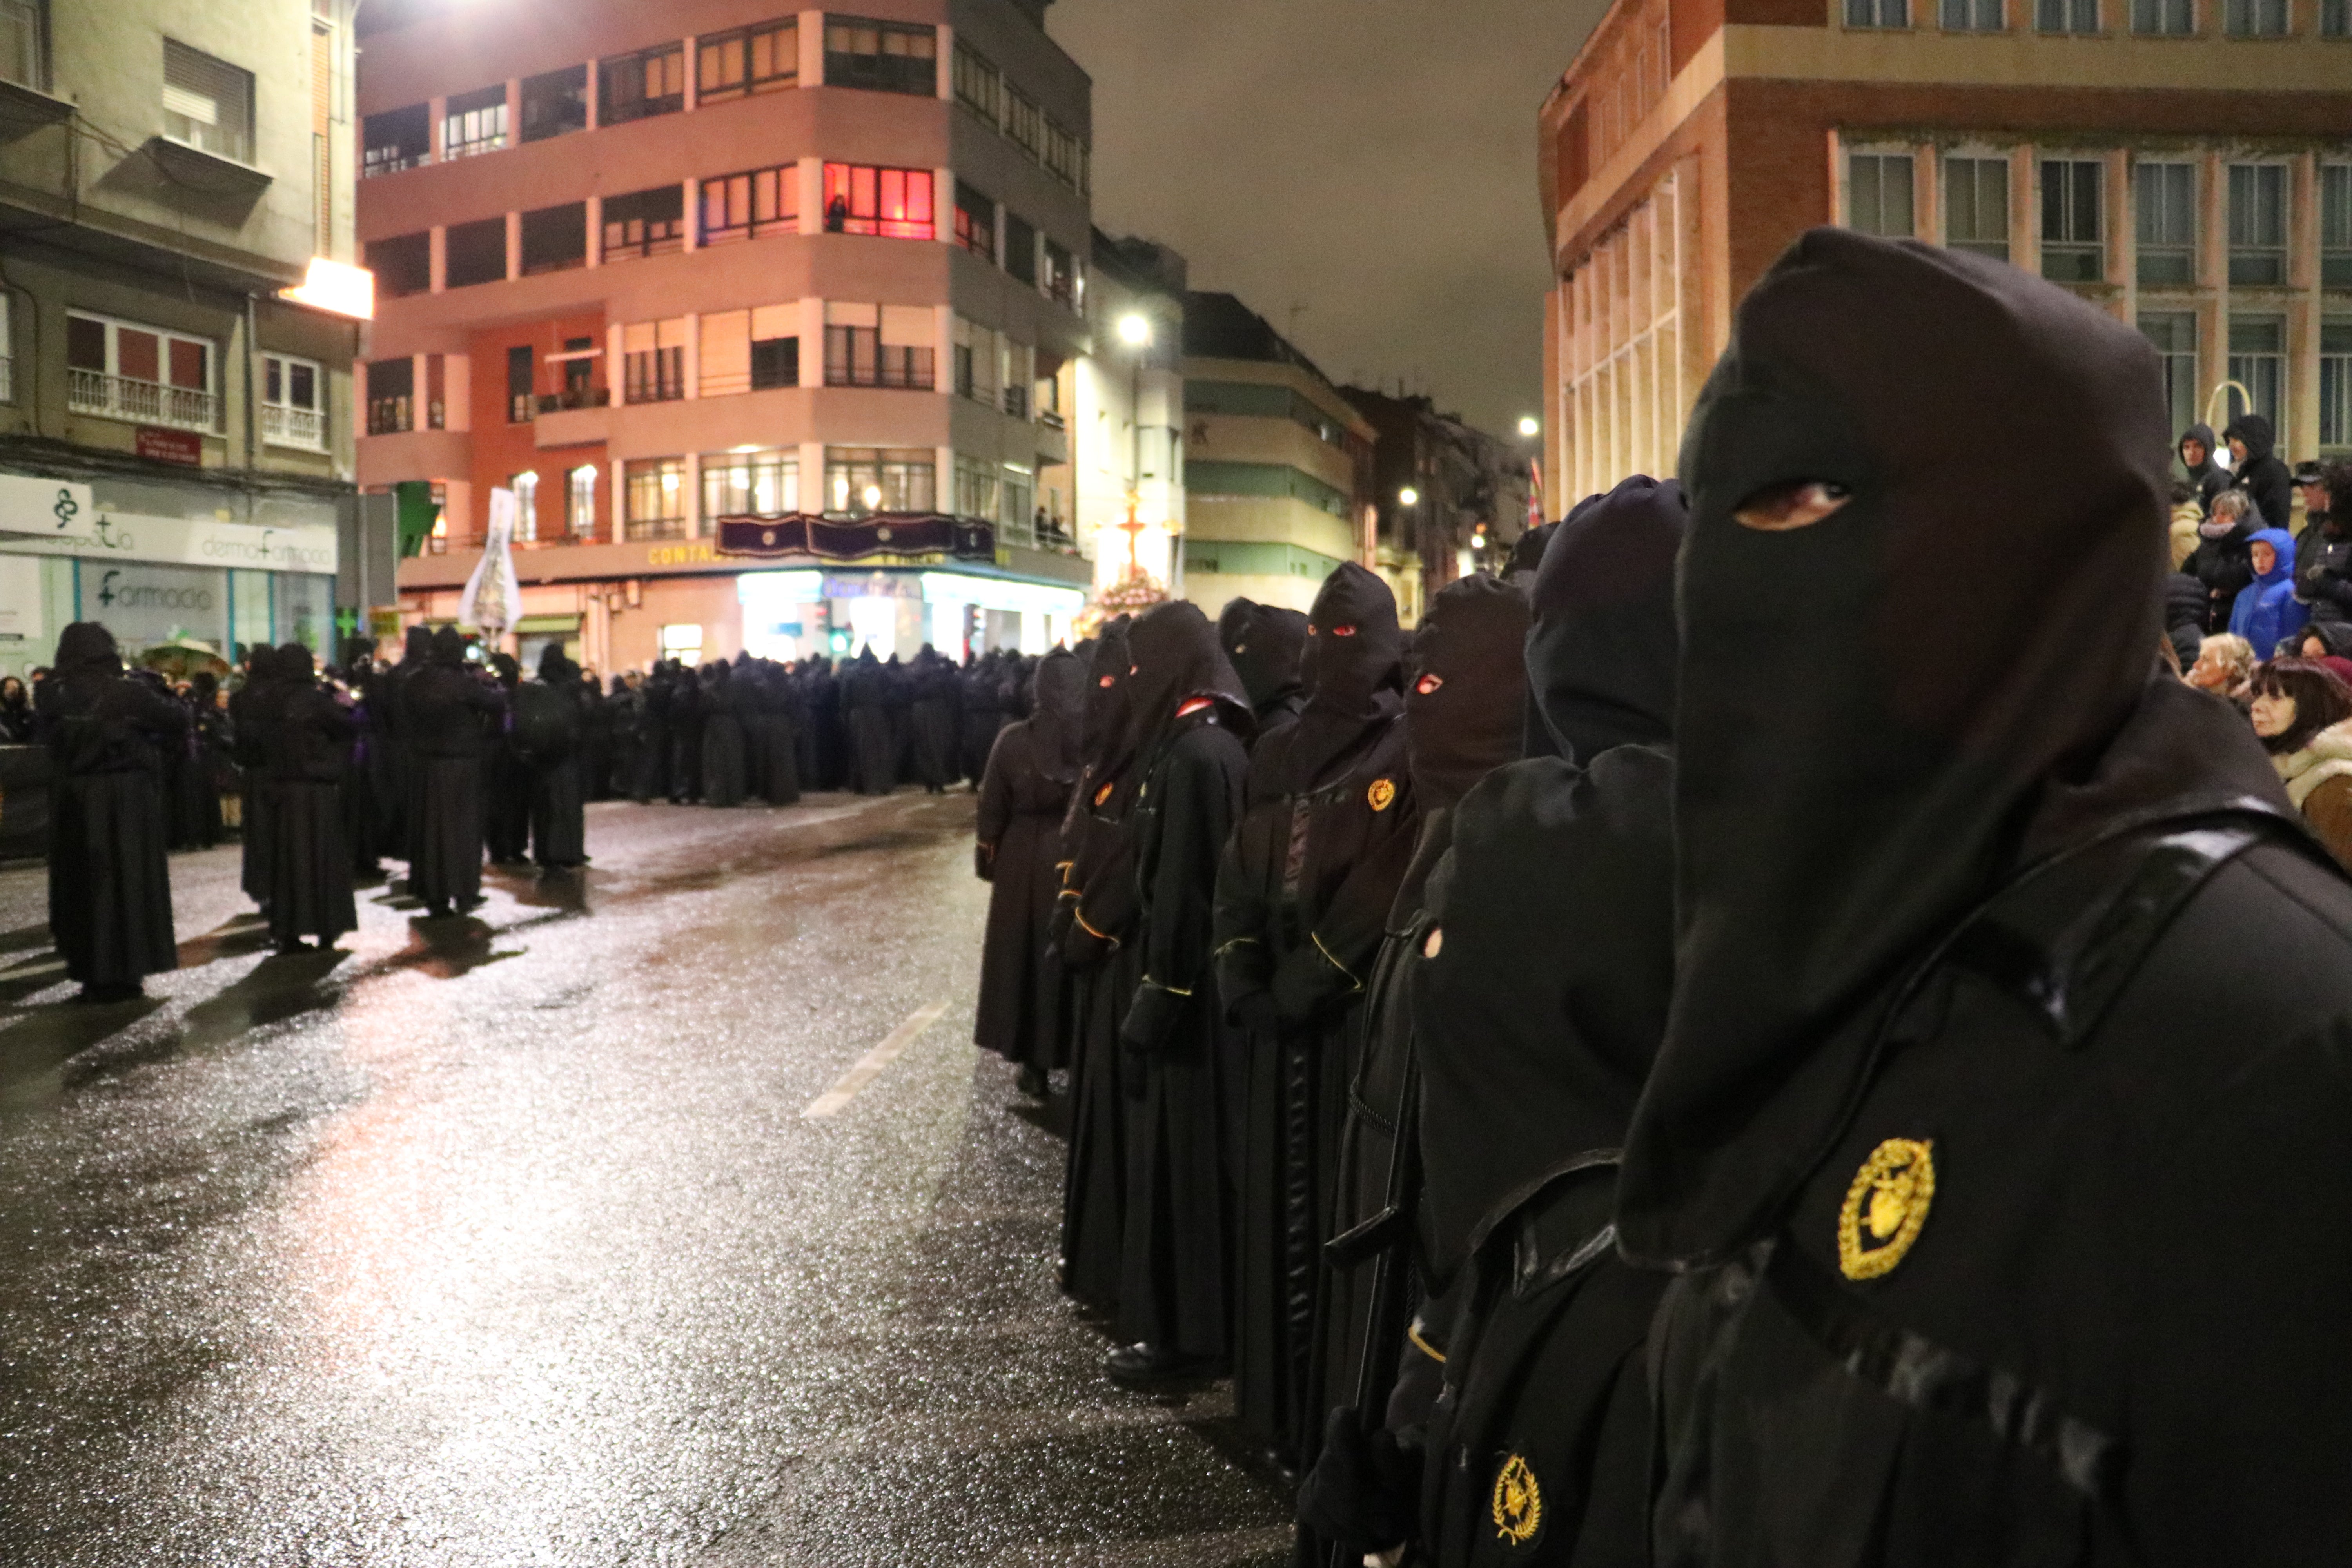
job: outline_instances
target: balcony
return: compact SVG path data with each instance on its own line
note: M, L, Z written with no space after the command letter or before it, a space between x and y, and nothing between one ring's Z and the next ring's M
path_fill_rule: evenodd
M68 370L68 411L123 419L170 428L212 433L217 429L218 398L207 392L167 385L79 368Z
M324 418L319 411L267 404L261 407L261 427L265 443L312 451L324 451Z
M562 393L539 395L536 410L541 415L571 410L604 407L608 405L610 395L608 389L601 386L567 388Z

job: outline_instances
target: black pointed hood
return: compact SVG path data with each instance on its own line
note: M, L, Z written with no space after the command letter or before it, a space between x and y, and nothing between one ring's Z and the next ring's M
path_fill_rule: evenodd
M434 632L423 625L409 626L404 633L403 649L403 663L420 668L431 658Z
M116 640L109 628L97 622L77 622L69 624L60 635L53 667L58 673L120 673L122 663Z
M465 643L462 636L454 626L443 626L431 634L428 657L431 663L449 667L462 666L464 660Z
M1286 737L1284 790L1304 793L1328 782L1402 713L1402 640L1393 595L1384 581L1356 563L1343 563L1327 577L1309 613L1303 670L1309 699Z
M1064 783L1075 781L1083 761L1084 710L1087 692L1087 668L1076 653L1057 647L1040 659L1030 680L1030 723L1035 738L1038 765L1047 777Z
M1126 714L1131 681L1129 639L1131 617L1122 616L1103 623L1095 639L1084 699L1081 744L1088 772L1096 781L1115 778L1116 746L1126 726Z
M1616 744L1664 744L1671 740L1678 655L1675 605L1675 567L1688 516L1678 484L1637 475L1578 508L1555 531L1538 572L1531 597L1533 622L1525 645L1529 696L1556 752L1584 765Z
M290 682L308 684L315 679L316 670L313 652L307 645L298 642L289 642L279 647L277 652L277 671L280 678Z
M1181 710L1195 698L1223 701L1233 709L1232 717L1245 721L1250 708L1240 680L1219 646L1216 631L1198 606L1185 600L1158 604L1135 620L1129 633L1129 654L1134 672L1127 704L1129 738L1122 747L1129 766L1150 767L1160 743L1175 727Z
M1483 573L1448 584L1434 595L1414 637L1406 695L1407 747L1415 801L1422 811L1454 804L1485 774L1517 756L1526 680L1523 649L1528 627L1528 604L1522 591Z
M1307 616L1293 609L1258 604L1245 597L1236 597L1226 604L1218 621L1218 640L1244 689L1253 710L1263 715L1271 705L1298 694L1303 685L1302 662L1307 634Z

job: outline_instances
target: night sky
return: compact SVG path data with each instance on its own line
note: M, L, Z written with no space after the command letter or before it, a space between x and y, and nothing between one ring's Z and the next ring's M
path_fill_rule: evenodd
M1536 177L1536 116L1543 100L1604 7L1603 0L1057 0L1048 29L1094 79L1094 218L1108 234L1140 233L1171 245L1189 258L1192 287L1234 292L1338 379L1417 392L1499 434L1537 408L1541 373L1541 296L1549 278Z

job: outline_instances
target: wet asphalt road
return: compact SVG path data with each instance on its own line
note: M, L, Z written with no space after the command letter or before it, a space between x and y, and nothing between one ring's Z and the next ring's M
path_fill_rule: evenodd
M425 923L395 884L369 890L341 953L274 957L237 887L235 847L173 859L182 966L133 1005L79 1007L48 948L41 869L0 870L0 1562L9 1564L854 1565L1273 1565L1287 1542L1278 1489L1237 1459L1222 1384L1153 1398L1115 1390L1097 1371L1107 1342L1053 1288L1062 1146L1045 1114L1023 1110L1008 1068L969 1045L986 889L970 875L971 795L822 796L786 811L592 805L589 872L556 882L494 872L475 918ZM802 1114L861 1058L932 1005L944 1009L834 1117Z

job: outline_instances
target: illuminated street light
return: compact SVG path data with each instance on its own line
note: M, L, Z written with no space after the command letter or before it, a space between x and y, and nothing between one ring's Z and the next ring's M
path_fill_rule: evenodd
M1518 422L1518 432L1522 437L1531 438L1538 435L1541 427L1538 419L1533 416L1523 416Z
M1129 313L1120 318L1118 324L1118 331L1122 342L1132 347L1140 347L1150 343L1152 335L1150 323L1146 317L1139 313Z
M1409 486L1401 489L1398 496L1399 500L1403 506L1412 507L1418 504L1420 498L1418 490Z

